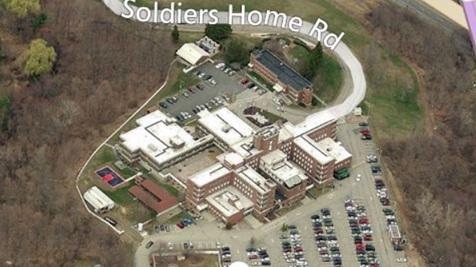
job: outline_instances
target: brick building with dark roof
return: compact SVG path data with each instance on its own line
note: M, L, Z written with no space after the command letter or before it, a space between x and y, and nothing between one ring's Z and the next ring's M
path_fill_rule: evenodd
M282 90L285 94L298 103L302 103L309 106L312 103L313 93L312 83L297 72L282 60L268 50L264 49L251 53L250 62L256 72L269 82L275 85L275 89Z
M163 213L178 204L177 199L165 190L151 180L141 178L141 179L136 180L137 185L133 186L127 191L135 198L150 209L154 211L158 214Z

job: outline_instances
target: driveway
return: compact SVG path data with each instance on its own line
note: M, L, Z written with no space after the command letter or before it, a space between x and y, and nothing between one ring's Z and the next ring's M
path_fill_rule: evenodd
M187 90L189 88L184 88L176 95L178 102L171 105L168 103L167 109L161 108L165 113L169 113L174 117L183 112L187 112L192 115L195 115L192 110L198 105L203 105L209 102L215 97L220 97L224 95L231 97L243 91L243 89L239 83L240 76L237 74L230 76L220 70L215 68L213 64L208 62L186 75L195 75L194 71L200 71L212 76L216 80L217 84L213 85L206 81L201 81L199 84L203 86L204 90L194 90L194 94ZM187 97L183 95L185 91L188 95Z
M305 120L313 120L316 116L320 116L324 112L331 114L337 119L351 113L355 107L356 107L361 103L365 96L367 86L365 77L362 66L359 61L350 49L344 42L340 42L339 44L333 52L350 73L351 77L352 89L347 98L340 103L329 107L327 109L308 116ZM255 33L275 33L280 32L289 34L291 32L285 29L273 27L264 23L258 26L244 25L232 26L242 32ZM292 32L291 33L301 38L315 43L318 41L317 37L307 35L315 24L310 22L304 21L300 31L296 33ZM111 11L117 15L128 13L122 1L118 0L103 0L103 2ZM217 12L218 23L228 23L228 12ZM188 25L189 28L203 28L205 25ZM206 22L210 21L210 17L205 16L204 21ZM232 24L237 24L234 20ZM152 17L150 23L153 23Z
M394 252L386 228L386 220L374 186L374 178L370 170L370 165L364 161L369 153L378 154L378 150L372 141L361 141L357 123L346 123L338 126L337 135L339 141L343 142L347 149L353 153L352 174L350 178L337 182L334 190L315 199L306 199L301 206L291 211L287 214L255 229L241 224L229 231L221 228L223 224L208 221L198 221L197 224L176 232L155 234L144 239L136 252L135 257L136 267L143 267L148 266L148 255L159 247L160 243L173 242L178 249L185 241L190 241L200 248L213 248L217 241L231 247L233 260L247 261L245 249L249 246L250 238L254 238L257 247L263 247L267 249L271 259L272 266L288 266L282 255L280 241L281 227L283 223L296 225L301 232L306 258L311 266L322 266L323 262L319 258L314 240L310 218L312 214L318 213L323 207L331 210L344 266L358 266L357 259L344 205L346 199L355 199L366 207L374 238L373 244L376 248L377 256L382 266L404 267L406 263L396 263L397 258L404 257L403 252ZM147 249L143 246L150 240L154 240L153 248ZM358 174L362 175L359 182L355 179Z

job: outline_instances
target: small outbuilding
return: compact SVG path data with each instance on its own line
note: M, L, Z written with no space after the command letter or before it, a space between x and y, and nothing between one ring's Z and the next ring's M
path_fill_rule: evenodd
M93 187L87 190L84 194L84 198L87 203L93 207L94 212L99 213L103 213L113 209L115 205L115 203L104 193L98 188L98 187L94 186Z
M177 50L176 54L187 63L191 65L196 65L209 57L210 55L205 51L197 45L193 43L186 43L178 50Z

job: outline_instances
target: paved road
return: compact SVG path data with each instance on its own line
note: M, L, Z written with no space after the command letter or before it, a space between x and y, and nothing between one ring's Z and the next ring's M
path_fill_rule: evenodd
M356 106L358 106L365 96L367 86L365 77L362 66L351 50L344 42L340 42L334 51L333 51L340 61L350 72L352 85L352 89L347 98L340 103L330 107L324 111L319 112L308 116L305 120L304 124L320 116L324 112L332 114L335 118L339 118L351 113ZM247 31L251 33L261 32L264 33L269 33L284 32L291 33L314 43L318 41L317 37L312 37L308 35L314 24L305 21L299 32L296 33L279 28L273 27L270 25L262 24L258 26L240 25L239 28L242 31ZM122 1L118 0L103 0L103 2L111 11L117 15L126 14L128 13L124 6ZM217 16L220 23L228 23L228 12L218 12ZM238 24L238 20L234 20L231 24ZM204 21L206 22L211 19L207 16ZM196 25L199 27L203 27L203 25Z
M391 0L395 3L402 7L407 7L415 11L420 15L429 20L434 22L448 30L452 30L456 27L460 27L467 28L467 26L463 12L463 8L451 0Z
M158 249L160 242L172 242L176 247L188 241L194 243L196 248L213 248L216 241L231 247L234 260L246 261L245 249L248 245L252 236L255 240L257 246L267 248L272 262L272 266L289 266L283 259L280 246L280 229L283 223L294 224L298 227L302 234L306 258L310 263L309 267L318 266L330 266L319 259L313 238L311 223L309 217L323 208L331 208L337 236L341 250L344 266L358 266L355 250L344 207L344 201L351 198L357 200L367 208L367 213L372 227L377 256L383 266L406 266L406 264L396 262L402 255L393 251L386 229L386 220L382 212L382 207L377 197L374 187L374 179L365 160L368 153L377 154L377 149L374 143L360 140L356 123L339 125L337 133L338 137L353 154L353 164L352 177L336 184L335 190L320 197L316 200L306 199L303 205L295 209L286 215L255 229L238 225L238 229L228 231L218 228L216 222L200 221L196 225L177 232L155 234L146 238L138 248L135 255L135 262L137 267L143 267L148 266L148 256L150 252ZM147 249L143 246L150 240L154 241L154 247ZM362 176L359 182L355 179L358 173Z

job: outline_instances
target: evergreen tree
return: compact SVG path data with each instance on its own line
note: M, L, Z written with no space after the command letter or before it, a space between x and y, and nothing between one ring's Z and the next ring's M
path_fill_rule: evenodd
M212 39L217 42L227 39L232 33L232 29L230 25L228 24L214 24L216 25L206 24L205 34Z
M171 34L172 36L173 41L177 43L178 42L180 38L180 34L178 30L178 28L175 24L174 26Z
M227 64L235 63L239 63L243 66L247 65L249 61L249 52L247 48L246 49L246 45L243 41L236 39L231 39L228 43L225 48L225 60Z

